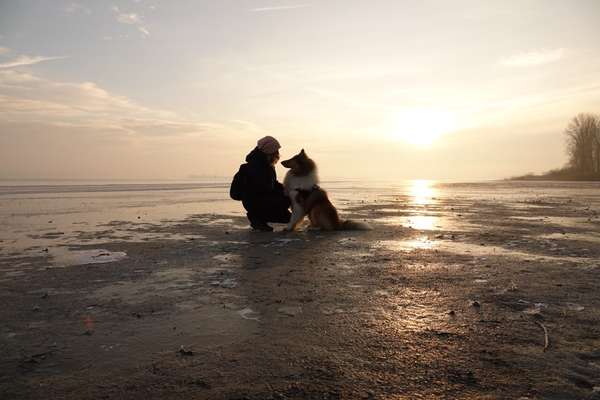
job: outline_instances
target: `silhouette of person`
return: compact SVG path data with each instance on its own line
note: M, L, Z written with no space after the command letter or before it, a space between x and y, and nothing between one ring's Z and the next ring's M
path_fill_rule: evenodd
M253 229L263 231L274 231L268 223L288 223L291 215L289 210L290 200L284 193L283 185L277 181L275 166L280 159L279 151L281 147L278 141L272 136L266 136L258 140L257 145L246 157L246 166L244 170L244 185L242 197L242 203L247 212L247 217Z

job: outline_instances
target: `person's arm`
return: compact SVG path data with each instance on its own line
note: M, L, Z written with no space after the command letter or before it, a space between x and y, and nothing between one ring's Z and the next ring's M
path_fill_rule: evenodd
M259 195L263 195L272 193L273 189L272 183L267 171L263 170L255 165L249 165L248 171L248 191L254 194Z

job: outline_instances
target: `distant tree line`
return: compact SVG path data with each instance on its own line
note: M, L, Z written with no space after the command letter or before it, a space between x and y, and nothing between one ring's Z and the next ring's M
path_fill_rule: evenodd
M593 114L583 113L573 117L565 131L567 142L567 151L569 158L569 166L572 171L582 175L600 175L600 116Z
M568 164L561 168L554 169L545 173L538 175L531 173L526 175L509 178L516 180L537 180L586 181L600 181L600 115L586 113L582 113L572 118L564 132L567 144Z

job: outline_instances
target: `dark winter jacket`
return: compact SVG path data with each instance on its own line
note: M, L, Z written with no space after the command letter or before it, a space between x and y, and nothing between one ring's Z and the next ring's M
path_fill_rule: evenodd
M269 162L266 154L260 151L257 147L246 156L246 161L248 165L246 169L246 175L247 179L245 189L244 198L244 202L251 202L264 197L277 196L275 197L283 196L283 185L277 181L275 168Z

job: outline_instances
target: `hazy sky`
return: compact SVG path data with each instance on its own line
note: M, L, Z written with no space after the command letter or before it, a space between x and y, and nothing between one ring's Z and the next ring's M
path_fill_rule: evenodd
M497 178L561 166L566 162L562 131L575 113L600 111L600 1L465 1L189 0L66 1L0 0L0 178L178 179L196 175L231 175L260 136L270 133L280 140L284 159L303 147L319 164L323 178L424 178L463 180Z

